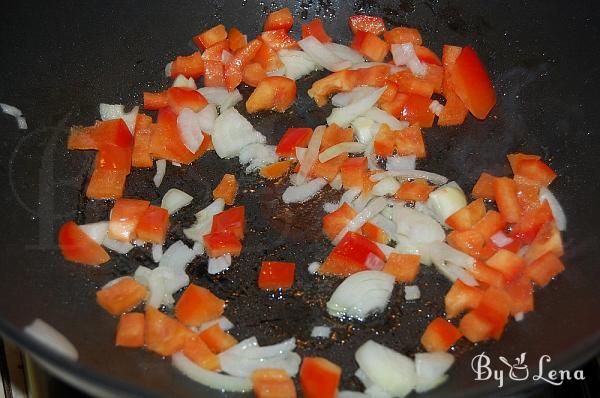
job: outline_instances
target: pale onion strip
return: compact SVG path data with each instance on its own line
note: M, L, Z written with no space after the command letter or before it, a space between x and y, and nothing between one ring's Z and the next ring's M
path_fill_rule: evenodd
M409 286L405 286L405 300L415 300L420 299L421 295L421 293L419 287L415 285L407 285Z
M161 203L161 207L167 209L170 215L176 212L182 208L190 204L193 200L192 196L176 188L171 188L163 197Z
M165 67L164 72L166 77L171 77L172 62L170 62L165 65Z
M405 43L401 44L391 44L391 50L394 62L396 65L401 66L406 65L411 71L414 75L420 77L424 77L427 73L427 65L419 60L415 52L414 47L411 43Z
M353 64L361 64L365 63L363 56L357 51L347 46L341 44L335 43L328 43L323 45L333 53L340 58L344 60L349 61Z
M361 63L356 63L349 69L353 70L357 70L361 69L370 68L376 66L384 65L390 67L391 71L391 67L395 67L395 65L391 65L383 62L363 62Z
M327 185L327 181L322 178L317 178L300 185L287 187L282 196L282 200L286 203L302 203L310 199L316 195L321 189Z
M321 69L321 67L314 62L304 51L283 49L278 52L279 58L285 66L285 76L293 80L297 80L304 76L309 74L315 70Z
M202 133L202 128L195 112L188 108L183 108L177 116L177 123L179 135L184 145L190 152L195 153L201 145L204 139L204 135Z
M115 285L121 281L127 279L131 279L131 277L129 276L122 276L124 277L119 277L111 280L101 287L101 290L110 288L110 287Z
M369 221L373 217L378 214L387 206L387 201L383 198L379 197L379 198L374 199L361 211L339 232L332 242L336 246L346 234L351 231L356 231Z
M467 204L466 196L460 187L456 182L453 181L440 187L439 187L429 194L429 197L427 201L427 205L433 212L436 218L441 224L445 225L445 220L457 211L465 207Z
M193 380L199 383L214 389L223 391L240 392L248 392L252 390L252 383L250 379L251 378L230 376L206 370L200 367L183 355L183 353L179 352L172 355L172 362L174 367Z
M156 187L158 188L161 184L165 175L166 169L166 160L164 159L159 159L155 161L156 169L156 173L154 177L153 176L153 181Z
M181 163L175 161L171 161L171 164L176 167L181 167Z
M230 60L233 55L229 52L225 50L224 50L221 55L221 62L224 66Z
M312 36L309 36L297 42L297 43L303 51L307 53L316 63L329 70L334 72L349 68L352 64L352 62L342 59L325 46L318 40Z
M336 124L341 127L344 128L348 127L354 119L364 114L375 105L386 89L385 86L377 89L373 89L371 93L345 107L339 108L334 108L326 120L328 125Z
M217 274L226 270L231 266L232 260L230 253L216 258L209 257L208 264L207 272L212 275Z
M134 246L128 242L124 242L109 238L110 237L106 236L103 241L102 244L103 246L120 254L125 254L129 252Z
M329 337L331 333L331 328L327 326L314 326L311 332L311 337L318 338L329 338Z
M369 253L366 260L364 264L367 269L379 271L383 269L385 265L385 262L378 256L372 253Z
M395 194L401 185L396 178L388 177L376 183L373 187L371 192L375 196L382 196L391 195Z
M409 123L405 121L401 121L396 118L387 112L377 107L371 107L364 115L364 117L368 118L378 123L386 124L390 129L395 130L401 130L409 127Z
M501 231L498 231L498 232L491 236L490 238L491 240L496 246L501 248L506 246L513 242L513 239L508 236Z
M402 156L395 155L387 157L386 166L386 170L391 171L414 170L416 166L416 156L412 155Z
M447 183L448 179L441 175L434 173L421 170L395 170L393 171L387 171L382 173L378 173L371 176L370 179L375 182L379 181L390 176L395 177L399 177L415 179L425 179L431 182L436 185L441 185Z
M124 105L120 104L115 104L99 103L99 113L101 120L105 121L108 120L120 119L125 112L124 109Z
M38 342L44 345L49 349L69 359L76 361L78 358L78 352L74 345L61 333L44 321L38 318L35 319L35 320L24 328L24 332Z
M445 352L428 352L426 353L416 353L414 358L416 375L416 387L415 389L417 393L422 393L430 390L445 382L448 377L446 373L450 368L454 362L454 358L452 354Z
M541 203L545 200L547 200L552 212L557 228L561 231L565 231L567 227L567 220L566 215L563 209L555 195L546 187L541 187L539 194Z
M321 263L317 262L311 262L308 266L308 272L312 274L317 274L318 271L321 266Z
M198 325L196 332L201 332L216 324L220 326L222 330L226 331L231 329L235 326L234 325L227 317L223 316L222 316L218 318L217 319L202 323L199 327Z
M153 260L155 263L159 263L163 255L163 245L161 244L153 244L152 247L152 256Z
M18 128L22 130L26 130L28 127L25 117L21 116L17 116L16 119Z
M182 75L178 75L173 82L172 87L188 88L194 90L198 89L197 88L196 84L193 78L186 78L186 77Z
M0 108L2 111L4 113L14 117L23 116L22 111L18 108L14 106L8 104L2 103L0 103Z
M100 221L102 222L91 223L79 225L79 227L84 233L98 244L102 244L107 235L108 230L109 226L109 221Z
M159 267L166 267L171 269L178 273L185 273L185 268L196 256L192 249L191 249L183 242L180 240L173 243L163 254L159 262Z
M434 100L430 103L429 108L429 110L437 116L439 117L444 108L444 106L436 100Z
M320 147L325 130L325 126L321 125L321 126L316 127L309 141L308 148L306 152L301 160L299 159L301 164L297 179L297 184L300 185L304 183L311 170L313 166L316 162L318 157Z
M366 146L358 142L343 142L329 147L318 155L319 162L324 163L334 158L343 153L351 153L355 154L357 153L361 153L365 151Z
M336 107L342 107L347 106L369 94L373 91L373 87L367 86L358 86L349 91L336 93L336 94L332 96L331 101L332 105Z
M197 90L209 103L217 105L219 108L220 112L223 112L229 108L240 102L243 98L241 94L238 89L236 89L230 92L224 87L202 87Z
M342 188L342 182L341 173L338 173L333 180L329 182L330 187L336 190L341 190Z

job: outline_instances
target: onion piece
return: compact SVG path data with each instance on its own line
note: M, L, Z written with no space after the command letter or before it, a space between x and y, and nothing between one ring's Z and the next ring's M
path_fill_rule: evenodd
M371 93L345 107L333 109L330 115L326 120L328 125L336 124L341 127L344 128L348 127L353 120L364 114L375 105L383 93L387 89L384 87L376 89L373 89Z
M443 105L436 100L434 100L430 103L429 108L429 110L437 116L439 117L444 108L444 105Z
M197 119L195 112L188 108L182 109L177 117L177 122L180 138L184 145L190 152L195 153L202 144L204 137L201 126Z
M163 255L163 245L161 244L153 244L152 247L151 251L153 260L155 263L159 263Z
M312 274L317 274L320 267L321 267L321 263L317 262L311 262L308 266L308 272Z
M79 227L84 233L98 244L102 244L107 235L109 225L109 221L100 221L102 222L91 223L79 225Z
M199 333L203 331L216 324L220 326L222 330L226 331L231 329L235 326L234 325L227 317L223 316L222 316L218 318L207 322L202 323L201 325L196 328L196 332Z
M2 112L10 116L15 117L15 118L23 115L22 111L18 108L14 106L4 103L0 103L0 108Z
M321 143L325 130L325 126L320 126L316 127L309 141L307 150L304 155L300 158L298 158L300 162L300 168L296 182L298 186L299 185L303 184L317 160Z
M151 274L152 274L152 270L144 266L138 266L134 273L134 279L139 283L147 287L149 286Z
M214 389L223 391L240 392L248 392L252 390L252 381L246 377L236 377L209 371L197 365L186 357L182 352L178 352L172 355L172 363L174 367L193 380L199 383Z
M238 155L242 148L253 143L266 143L266 137L254 129L248 120L246 120L235 108L229 108L223 112L217 118L214 125L214 129L212 135L212 140L216 153L222 158L230 158Z
M166 77L171 77L172 62L170 62L165 65L164 72Z
M361 153L365 151L365 145L358 142L343 142L329 147L318 155L319 162L324 163L334 158L343 153Z
M395 280L392 275L382 271L377 271L369 270L355 273L346 278L336 289L327 303L327 310L330 315L340 318L345 317L363 320L371 314L383 311L387 305L393 289Z
M301 185L295 186L291 186L287 187L282 196L283 203L303 203L310 199L318 193L321 189L327 185L327 181L322 178L317 178L312 180Z
M331 213L337 210L339 207L338 203L335 203L327 202L323 204L323 208L326 213Z
M320 65L317 65L311 57L303 51L283 49L278 52L279 58L285 66L285 76L293 80L297 80L304 76L309 74L314 71L322 69Z
M16 119L18 128L22 130L26 130L28 127L25 117L21 116L18 116L14 119Z
M349 68L353 63L343 59L338 56L331 50L323 45L319 40L312 36L309 36L297 42L297 43L303 51L319 65L333 72L334 72Z
M385 264L385 262L378 256L372 253L369 253L365 261L365 267L370 270L373 270L380 271L384 268Z
M205 250L203 242L202 243L198 241L194 241L194 243L192 247L192 251L197 255L195 256L200 256L204 254Z
M150 292L149 298L146 301L146 306L157 308L161 306L161 305L170 306L174 304L174 300L172 294L189 284L189 276L184 272L179 272L171 267L159 266L153 269L148 279L148 288Z
M349 91L336 93L332 96L331 101L332 105L336 107L342 107L347 106L355 102L360 99L369 94L373 91L373 87L367 86L358 86Z
M228 109L232 107L244 99L238 89L236 89L230 92L224 87L200 87L197 91L210 103L215 105L219 107L220 112L223 112Z
M355 358L361 369L372 382L386 392L395 397L403 397L410 393L415 387L416 383L416 376L415 365L412 359L378 343L368 339L355 353Z
M427 65L419 60L416 54L412 43L405 43L401 44L391 44L391 51L395 65L401 66L406 65L411 71L414 75L420 77L424 77L427 73Z
M451 182L434 190L434 191L430 193L427 201L427 205L434 213L437 220L441 223L445 225L445 220L450 216L467 205L467 203L465 195L461 188L455 182Z
M513 242L513 239L508 236L501 231L498 231L498 232L491 236L490 238L493 243L498 247L501 248L506 246Z
M329 182L329 186L330 185L332 189L339 190L343 189L342 188L342 182L341 173L338 173L333 180Z
M314 326L311 332L311 337L318 338L329 338L329 337L331 333L331 328L327 326Z
M453 282L457 279L459 279L469 286L478 286L478 283L472 275L465 270L470 269L475 265L475 260L466 254L451 247L443 242L433 242L428 245L432 262L441 273Z
M373 217L378 214L387 206L387 201L383 198L380 197L373 200L349 222L346 225L335 237L332 242L333 245L337 245L346 234L347 232L352 231L356 231L369 221Z
M218 115L217 110L215 105L209 103L200 111L195 114L196 121L201 130L207 134L211 135L214 130L214 124Z
M355 211L359 212L363 210L371 200L374 196L369 192L370 193L361 192L361 193L351 204Z
M224 271L228 269L232 263L232 259L230 254L225 254L225 255L215 258L210 257L208 263L207 273L212 274L216 274Z
M347 46L341 44L335 43L327 43L323 45L330 51L343 60L349 61L353 64L361 64L365 62L364 57L357 51Z
M345 191L342 195L340 199L340 206L344 203L351 203L359 196L361 192L360 188L353 187Z
M552 212L557 228L561 231L565 231L567 227L567 220L566 215L563 209L558 200L555 196L549 189L545 187L541 187L539 193L539 198L540 202L547 200Z
M361 382L365 387L365 393L368 397L373 398L392 398L392 395L373 382L360 367L359 367L355 373L355 375Z
M444 240L446 236L444 230L438 222L432 218L411 208L405 207L398 204L394 206L394 212L393 216L397 232L408 237L411 241L427 243Z
M405 286L405 300L415 300L420 299L421 295L421 293L419 287L415 285L407 285L409 286Z
M372 143L373 139L376 135L380 128L380 124L375 122L371 119L367 118L363 116L360 116L352 121L351 123L356 139L361 143L366 145Z
M416 393L422 393L428 391L436 387L442 383L447 379L446 373L450 368L454 362L454 357L452 354L445 352L428 352L424 353L416 353L414 359L416 375Z
M78 352L74 345L61 333L53 327L44 321L36 317L33 322L28 325L24 328L24 332L38 342L56 353L74 361L77 361L79 356Z
M370 179L375 182L390 176L397 177L417 179L425 179L431 182L436 185L441 185L447 183L448 179L441 175L434 173L421 170L396 170L394 171L387 171L382 173L378 173L371 176Z
M416 166L416 156L412 155L402 156L394 155L387 158L386 166L386 170L391 171L410 170L414 170Z
M381 196L392 195L397 192L401 185L396 178L392 177L387 178L383 179L375 184L372 189L372 194L376 196Z
M169 214L173 214L182 208L188 205L193 201L193 197L186 193L176 188L172 188L162 197L161 207L167 209Z
M267 145L260 143L254 143L256 144L251 144L242 148L239 154L239 162L243 165L247 165L245 172L248 174L253 172L259 169L265 165L277 162L280 159L276 153L276 147L273 145Z
M163 254L158 266L172 269L175 273L185 273L185 268L196 256L192 249L191 249L183 242L180 240L172 244Z
M173 87L188 88L194 90L198 89L197 88L195 81L192 77L188 78L182 75L178 75L174 80L172 86Z
M375 122L388 125L389 128L393 130L401 130L409 127L409 123L405 121L401 121L396 118L387 112L377 107L371 107L364 115L365 117L371 119Z
M519 312L514 315L514 317L515 321L520 322L523 320L524 320L524 314L523 312Z
M103 241L101 245L105 247L120 254L125 254L129 252L134 246L128 242L124 242L109 238L110 237L106 236Z
M223 199L218 198L207 207L195 214L196 218L196 222L189 228L183 230L184 234L187 238L199 243L204 246L203 236L211 232L213 216L223 211L225 204Z
M164 159L159 159L155 161L156 169L156 173L154 177L153 176L153 181L156 187L158 188L161 184L165 175L166 171L166 160Z
M99 112L101 120L105 121L108 120L120 119L125 112L124 109L124 105L120 104L113 104L99 103Z

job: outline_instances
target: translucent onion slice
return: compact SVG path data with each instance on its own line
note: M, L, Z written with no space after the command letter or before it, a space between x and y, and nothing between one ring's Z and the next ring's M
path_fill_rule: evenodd
M379 198L374 199L347 224L337 235L332 242L336 246L346 234L347 232L352 231L356 231L369 221L373 217L378 214L387 206L387 201L383 198L379 197Z
M416 54L412 43L405 43L401 44L391 44L391 51L393 58L395 64L399 66L407 66L415 76L424 77L427 73L427 65L419 60Z
M539 194L541 203L546 199L552 211L554 219L556 223L557 228L561 231L565 231L567 227L567 220L566 215L560 203L553 193L546 187L541 187Z
M172 188L162 197L161 207L167 209L169 214L173 214L182 208L190 204L193 200L192 196L176 188Z
M300 168L296 182L298 186L299 185L303 184L306 180L313 166L316 162L318 158L319 151L325 130L325 126L320 126L316 127L309 141L307 150L304 155L301 159L299 157L300 164Z
M355 154L364 152L366 148L365 145L358 142L343 142L329 147L318 155L318 159L322 164L334 158L343 153L351 153Z
M76 361L78 358L78 352L74 345L61 333L53 327L44 321L38 318L35 319L35 320L24 328L24 332L38 342L44 345L49 349L69 359Z
M172 355L172 363L174 367L193 380L208 387L221 391L240 392L248 392L252 390L252 381L246 377L237 377L210 371L200 367L183 355L183 353L179 352Z
M373 89L371 93L345 107L339 108L334 108L327 120L328 125L336 124L341 127L344 128L348 127L353 120L364 114L375 105L385 90L387 88L383 87L377 89Z
M371 107L364 115L364 116L378 123L386 124L393 130L401 130L409 127L409 123L405 121L401 121L385 111L377 107Z
M159 159L155 161L156 169L156 173L154 177L153 176L153 181L156 187L158 188L161 184L164 178L166 171L166 160L164 159Z
M436 185L441 185L447 183L448 179L444 176L434 173L421 170L396 170L392 171L388 171L381 173L375 174L370 177L371 181L375 182L387 177L391 176L396 177L416 179L425 179L431 182Z
M282 196L282 200L286 203L303 203L315 196L321 189L327 185L327 181L322 178L317 178L312 180L301 185L287 187Z
M319 65L333 72L335 72L352 67L352 62L343 59L338 56L332 51L323 45L319 40L312 36L307 37L297 42L300 47L305 52Z

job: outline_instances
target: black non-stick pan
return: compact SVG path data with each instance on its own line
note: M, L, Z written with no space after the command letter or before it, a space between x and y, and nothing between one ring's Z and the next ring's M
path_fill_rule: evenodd
M426 44L440 54L443 43L473 46L488 66L498 94L498 103L485 122L470 117L462 127L425 129L428 157L419 167L454 178L468 191L482 170L498 175L510 173L504 154L516 151L540 153L560 175L552 187L567 212L565 272L535 296L536 310L520 322L510 322L501 341L476 345L460 344L449 381L427 396L468 396L507 393L530 387L533 380L507 383L501 390L495 380L477 381L470 365L474 355L486 351L494 368L508 370L497 358L501 355L511 360L525 351L531 374L538 372L539 359L546 353L552 360L543 369L570 369L598 353L600 338L599 296L600 265L599 214L600 120L597 97L600 84L597 48L600 20L596 2L500 1L338 1L334 0L282 1L208 1L146 2L104 1L6 2L0 15L0 101L20 107L26 116L30 129L20 132L12 118L0 116L0 170L4 192L0 197L2 240L0 248L0 330L42 360L56 372L97 395L193 397L220 395L185 378L166 361L148 352L113 347L116 321L95 304L95 290L116 276L131 274L138 264L151 264L148 250L136 248L127 256L113 255L110 263L94 269L63 261L56 245L57 228L67 219L82 223L106 219L110 205L86 200L83 193L93 165L93 153L66 151L67 129L73 124L93 125L99 102L141 105L143 91L158 91L168 86L163 67L176 56L193 52L190 37L218 23L237 27L250 36L258 34L267 12L288 5L296 16L295 35L302 21L321 16L330 35L344 43L351 39L346 19L357 12L382 16L389 25L411 25L421 30ZM450 284L432 268L424 267L416 282L424 295L420 301L406 304L397 290L386 313L363 324L337 322L326 316L323 307L339 280L310 276L305 265L323 259L330 248L319 228L323 201L337 196L331 191L304 205L285 206L280 199L285 184L271 183L244 174L235 160L220 160L211 152L190 166L170 167L159 190L150 182L154 170L135 170L128 179L125 195L158 201L173 186L194 195L194 203L174 217L169 243L182 237L181 230L193 221L193 213L209 204L212 190L224 172L235 173L241 182L240 204L245 204L250 232L244 243L244 253L224 276L208 276L205 257L196 259L188 270L194 282L208 287L229 302L225 314L236 324L232 332L239 340L255 334L263 345L296 335L300 355L322 355L343 366L343 389L362 389L355 377L354 350L370 337L403 353L416 352L420 333L431 318L443 314L443 297ZM321 125L330 108L317 109L305 92L318 73L300 81L298 100L287 113L252 116L250 121L275 144L288 126ZM77 364L61 359L23 334L22 327L39 316L65 334L80 351ZM278 298L256 289L257 269L262 259L295 261L298 266L295 287ZM335 332L332 338L321 342L309 337L313 325L329 324Z

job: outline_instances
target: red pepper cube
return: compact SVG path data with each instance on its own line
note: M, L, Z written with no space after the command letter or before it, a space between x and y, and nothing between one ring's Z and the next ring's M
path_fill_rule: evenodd
M351 47L362 54L368 59L374 62L382 62L387 55L390 49L390 45L381 39L376 35L370 32L358 31L355 36L352 42Z
M336 398L337 392L341 377L342 369L337 365L324 358L318 357L304 357L300 368L299 377L302 393L305 398Z
M122 197L127 176L127 172L119 170L99 169L96 168L93 172L88 184L86 191L86 197L93 199L117 199Z
M453 325L443 318L437 317L427 327L421 338L421 343L428 352L446 351L451 347L462 337L462 333Z
M128 242L136 238L136 228L142 216L146 211L150 205L150 201L135 199L119 199L116 200L112 210L111 209L108 233L109 238L119 240L124 242Z
M480 220L476 222L472 229L480 234L484 239L488 239L496 233L503 230L506 226L506 222L501 215L501 214L493 210L491 210L486 212L484 216Z
M417 124L422 127L432 127L435 115L430 109L431 99L427 97L423 97L419 95L408 95L407 99L404 102L401 111L397 119L406 121L413 125Z
M249 113L253 113L266 110L276 111L281 113L288 109L293 103L296 97L296 83L294 80L280 76L267 76L259 82L257 86L246 102L246 108Z
M330 213L326 214L323 218L323 231L329 240L333 240L344 227L356 216L356 212L348 203L344 202L338 209Z
M459 330L470 342L475 343L483 341L491 338L494 326L492 322L476 310L472 310L463 316L459 324Z
M227 61L224 72L226 87L229 91L233 90L242 82L243 76L243 68L254 59L263 44L262 40L256 39L250 42L245 46L237 50L231 58Z
M385 24L384 20L380 17L371 16L367 15L356 15L349 17L348 23L353 34L356 34L361 31L364 32L369 32L377 36L382 34L385 30Z
M319 273L346 276L350 275L354 273L368 269L366 264L369 257L373 255L379 257L384 263L385 257L383 253L376 244L369 239L361 235L354 232L348 232L332 251L319 269Z
M157 110L168 106L168 98L165 91L157 93L145 92L143 94L143 107L147 110Z
M364 180L368 170L368 161L366 157L354 157L346 159L342 165L340 169L342 180L342 184L345 189L356 188L362 189Z
M224 312L225 302L216 296L206 288L191 284L184 290L175 307L175 316L182 324L193 326L198 326L203 323L219 318Z
M97 303L108 312L113 315L118 315L130 311L142 302L146 298L148 291L145 287L130 277L124 277L115 283L96 292L96 297Z
M265 290L288 289L292 287L294 280L295 264L289 262L263 261L259 273L258 284L259 288Z
M231 335L222 329L219 324L216 324L206 329L199 334L199 337L204 341L211 351L217 354L222 352L230 348L239 342Z
M237 207L233 207L226 210L213 216L213 220L211 232L223 232L227 231L231 232L240 240L244 240L245 224L245 206L239 206Z
M393 252L395 253L391 253L384 266L383 271L395 276L394 277L397 282L413 282L419 272L420 264L420 255L404 254Z
M324 106L328 101L329 95L339 92L350 91L356 86L356 79L357 75L356 71L350 70L345 70L333 73L315 82L308 91L308 94L316 103L320 107Z
M486 261L487 265L501 272L504 276L506 281L510 282L518 277L523 271L525 264L523 258L508 250L504 249L499 249L495 254Z
M188 56L179 56L172 62L171 67L171 78L175 78L179 75L182 75L187 78L191 78L196 79L203 75L204 69L203 60L199 52L195 52Z
M234 257L239 256L241 252L242 246L240 240L236 237L234 233L227 231L222 232L215 232L203 236L203 238L208 256L214 258L229 254Z
M499 288L505 287L505 279L502 273L497 270L493 268L488 266L480 261L476 261L475 266L467 271L479 282L488 286L493 286Z
M219 61L206 60L205 63L204 86L207 87L225 87L224 68L222 63Z
M493 183L496 178L488 173L483 172L480 176L472 190L472 196L476 198L494 199L495 194L494 193Z
M505 290L510 298L510 311L511 315L523 314L534 310L533 286L531 281L528 276L524 274L510 283L506 285Z
M58 244L63 255L66 260L88 265L98 265L106 262L111 259L105 249L92 239L73 221L69 221L60 228L58 236Z
M505 326L508 321L508 317L510 313L511 303L511 299L506 290L493 287L489 287L484 293L477 308L474 310L483 316L493 325L490 337L499 340L503 332Z
M296 147L306 147L309 141L312 134L312 128L288 128L282 137L277 145L276 150L277 155L284 157L295 158L296 156Z
M479 199L472 202L454 213L445 220L445 223L452 228L456 230L462 231L470 229L480 220L485 216L486 210L484 203L482 199Z
M478 287L469 286L465 284L460 280L456 280L449 291L447 293L444 300L447 317L452 318L456 317L465 310L473 309L478 306L484 291Z
M293 16L290 10L286 7L273 12L268 15L264 25L263 31L268 31L282 29L286 31L289 31L293 25Z
M169 215L167 210L158 206L150 205L141 216L136 226L135 233L137 238L147 243L162 244L165 242L167 232L169 224Z
M117 327L115 343L116 346L135 348L140 348L144 346L145 317L143 313L129 313L121 315Z
M293 48L297 46L296 40L291 37L286 30L282 29L272 30L263 32L260 37L263 42L269 47L274 50L277 51L284 49L289 49Z
M183 349L186 341L194 336L193 332L175 319L161 312L157 309L152 307L147 307L145 311L145 346L147 350L151 351L163 356L169 356Z
M563 263L555 253L551 252L548 252L541 256L526 267L525 274L534 282L538 285L544 287L550 282L553 277L564 271L565 268Z
M494 179L493 183L494 195L497 206L503 218L510 223L515 223L519 221L520 215L520 209L517 196L517 189L514 180L506 177L500 177Z
M256 398L274 398L279 397L292 398L296 398L296 389L293 381L284 369L272 368L261 368L254 371L251 376L254 394Z
M332 40L330 36L326 32L324 28L322 20L318 18L316 18L309 23L302 24L302 38L305 38L309 36L313 36L322 43L330 43Z
M420 46L422 43L422 38L420 33L417 29L406 27L397 27L383 33L384 40L390 44L398 44L411 43L415 46Z
M549 252L556 254L555 255L561 257L564 253L564 249L562 239L559 231L553 221L551 221L544 224L539 230L534 239L529 246L527 251L524 256L525 261L528 265L540 257Z
M177 114L185 108L188 108L195 112L201 111L209 102L197 91L192 89L180 87L172 87L167 90L167 96L169 105L173 111Z
M246 35L242 34L237 28L234 27L230 29L228 34L229 46L232 51L236 51L244 47L248 44Z
M192 39L195 44L201 49L205 49L210 47L216 43L225 40L227 37L227 32L224 25L220 24L196 36Z
M98 122L93 126L87 127L73 127L70 131L67 147L71 150L98 150L104 147L113 146L130 149L133 144L133 139L128 127L123 120L119 119L110 120Z

